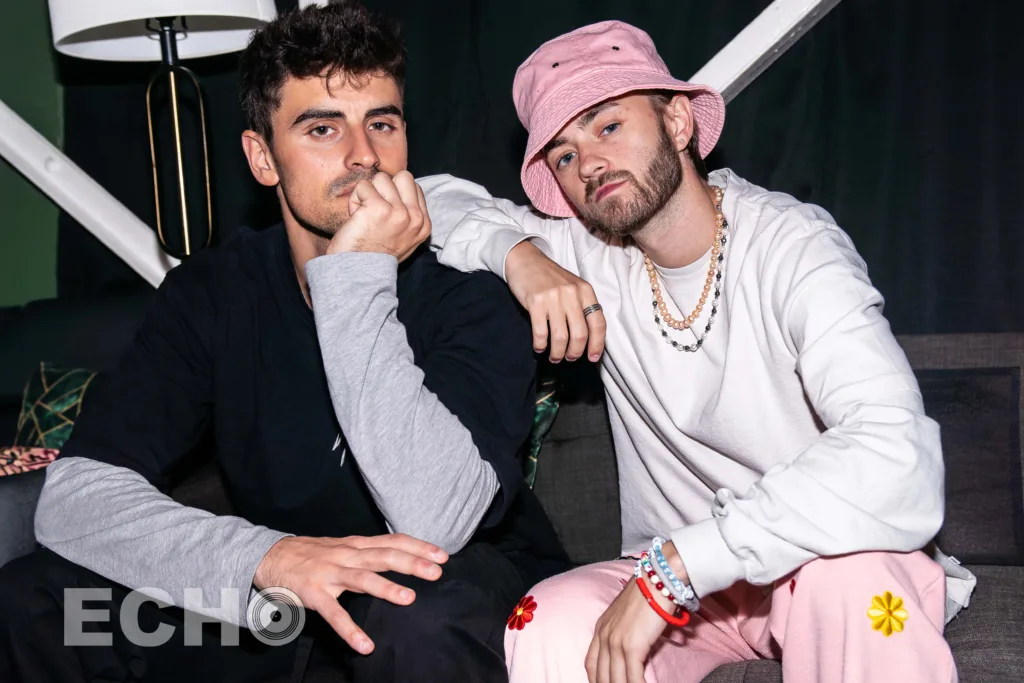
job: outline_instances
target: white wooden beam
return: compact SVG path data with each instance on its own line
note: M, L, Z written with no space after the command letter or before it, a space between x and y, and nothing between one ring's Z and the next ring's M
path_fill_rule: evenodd
M765 70L836 5L841 0L775 0L702 68L688 80L693 82L712 86L721 92L726 102L730 101Z
M45 138L0 100L0 155L51 198L153 286L158 286L170 268L178 264L178 260L167 255L160 247L155 232Z

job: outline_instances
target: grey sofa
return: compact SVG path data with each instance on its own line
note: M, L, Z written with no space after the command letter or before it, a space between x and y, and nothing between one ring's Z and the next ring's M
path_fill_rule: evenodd
M961 680L970 683L1015 683L1024 680L1024 478L1021 473L1024 424L1021 378L1024 367L1024 335L952 335L905 337L900 340L917 372L929 413L941 423L947 467L947 516L937 542L944 551L961 559L980 580L970 607L947 627L947 636L957 661ZM592 368L582 364L563 364L557 369L562 405L541 452L535 488L574 562L585 563L617 557L620 531L616 467L600 382ZM0 404L40 358L70 366L107 367L132 330L140 305L134 301L124 316L105 307L105 330L94 351L88 350L95 325L83 327L74 344L61 346L51 336L32 333L55 314L37 310L26 318L20 311L8 316L7 336L0 338ZM0 478L0 519L6 520L0 535L0 564L34 548L31 520L43 472ZM207 465L187 476L171 493L177 500L218 513L231 512L215 468ZM776 662L758 661L725 666L708 676L706 683L781 682L781 668ZM313 675L313 682L341 681L337 676ZM0 414L0 441L6 430ZM65 314L60 325L65 330L69 320Z

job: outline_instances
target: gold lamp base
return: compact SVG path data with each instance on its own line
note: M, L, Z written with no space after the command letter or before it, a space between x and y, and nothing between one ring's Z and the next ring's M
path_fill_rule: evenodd
M208 247L212 240L212 202L205 116L201 89L194 73L178 63L176 44L178 30L175 25L175 17L157 18L158 27L152 26L152 20L146 23L148 28L159 35L161 43L162 63L149 82L146 93L146 104L155 198L157 234L162 248L169 254L178 258L187 258L198 248ZM166 230L173 225L180 225L180 248L170 245ZM180 31L187 32L186 20L182 17ZM167 184L167 176L171 176L175 182ZM197 176L201 176L203 183L198 185Z

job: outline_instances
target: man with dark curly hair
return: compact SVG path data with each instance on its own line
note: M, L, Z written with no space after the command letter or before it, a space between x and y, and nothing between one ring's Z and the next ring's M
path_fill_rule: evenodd
M145 322L117 368L95 382L69 442L48 470L35 522L42 549L0 569L0 681L243 681L299 679L324 669L345 672L349 681L506 681L502 642L506 618L526 587L564 568L566 560L549 522L523 479L517 454L532 425L534 367L528 323L499 279L444 269L422 244L431 230L423 195L408 172L403 100L405 52L394 26L347 1L287 13L255 33L242 58L241 100L250 124L241 139L254 178L278 194L284 223L261 232L241 231L226 244L195 256L170 273L155 295ZM217 515L181 504L166 496L182 463L209 443L236 516ZM309 611L276 610L292 595ZM306 623L297 640L289 622L301 613Z

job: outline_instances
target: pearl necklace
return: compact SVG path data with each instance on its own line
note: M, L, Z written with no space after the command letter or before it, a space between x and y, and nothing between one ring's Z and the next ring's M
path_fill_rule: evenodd
M723 193L722 188L714 187L716 218L716 229L707 276L702 293L694 310L683 319L677 320L669 313L667 304L663 298L656 268L650 258L645 253L644 261L648 274L653 295L654 319L660 330L663 338L678 351L696 352L701 347L714 322L721 293L721 282L724 264L724 246L727 242L726 231L728 227L721 208ZM711 316L703 332L694 344L686 345L672 339L667 328L682 331L688 329L699 319L711 290L714 285L714 293Z

